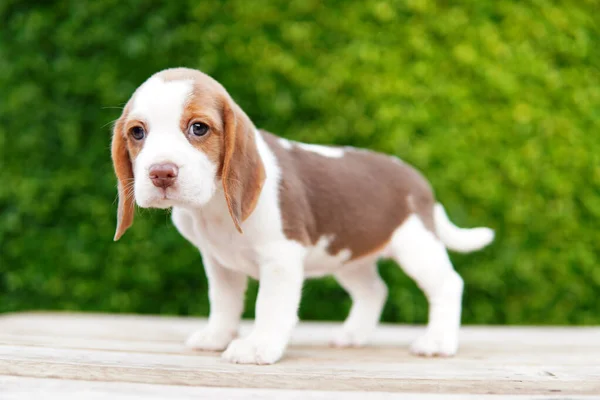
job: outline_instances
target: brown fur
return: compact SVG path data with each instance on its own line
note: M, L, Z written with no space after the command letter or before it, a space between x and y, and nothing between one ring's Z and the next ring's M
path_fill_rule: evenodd
M194 89L189 101L185 104L180 123L181 132L185 134L192 145L206 155L214 163L219 166L219 171L221 170L223 157L223 128L220 117L213 115L209 110L218 109L218 105L213 104L215 99L207 97L202 97L201 92L195 84ZM203 137L195 137L188 134L189 128L192 124L197 122L201 122L205 123L210 127L211 131Z
M118 181L118 200L117 225L114 240L118 240L133 223L135 205L132 186L134 177L130 155L125 134L125 121L129 108L128 104L124 110L121 117L116 121L113 131L111 150L111 154L114 168Z
M264 131L260 132L275 155L282 171L280 201L285 234L290 239L298 241L306 245L313 245L324 235L334 235L328 249L329 253L336 254L343 249L350 249L353 260L381 250L389 241L394 231L412 213L418 214L428 229L433 231L433 215L434 197L430 186L423 176L410 166L385 155L358 149L347 149L342 158L329 158L293 145L291 149L282 148L278 138Z
M243 111L234 102L225 102L223 108L223 118L225 122L224 153L222 173L222 182L229 211L238 231L242 234L241 224L253 211L256 205L266 177L264 166L259 156L254 137L255 128Z

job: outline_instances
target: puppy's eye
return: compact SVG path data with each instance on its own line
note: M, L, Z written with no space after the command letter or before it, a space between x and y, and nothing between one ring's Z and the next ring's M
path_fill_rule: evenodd
M141 126L137 126L132 128L131 127L130 133L133 138L137 140L142 140L145 136L145 132L144 128L140 127Z
M201 136L205 135L208 131L210 127L206 124L201 122L197 122L189 126L189 134L197 136Z

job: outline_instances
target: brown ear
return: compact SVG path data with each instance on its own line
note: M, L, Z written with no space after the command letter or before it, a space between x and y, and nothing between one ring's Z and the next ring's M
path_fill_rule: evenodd
M257 149L255 141L255 128L249 118L233 100L225 98L223 104L224 138L224 153L221 177L226 200L230 214L238 231L242 233L241 224L252 212L255 207L265 180L265 170Z
M131 160L129 155L123 130L124 126L122 117L116 123L113 131L112 146L111 151L114 169L118 180L118 195L119 199L118 204L117 225L114 240L117 241L133 223L134 213L134 198L132 188L134 178Z

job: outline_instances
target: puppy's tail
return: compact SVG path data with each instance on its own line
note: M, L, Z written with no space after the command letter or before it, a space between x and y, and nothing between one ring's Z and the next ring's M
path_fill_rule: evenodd
M478 250L486 246L492 242L494 238L494 231L488 227L466 228L459 228L450 221L446 213L444 207L438 203L434 207L434 221L436 232L447 248L454 251L466 253Z

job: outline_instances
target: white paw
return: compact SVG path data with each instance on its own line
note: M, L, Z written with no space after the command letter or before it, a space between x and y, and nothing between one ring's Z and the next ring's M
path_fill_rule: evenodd
M421 356L436 356L449 357L456 354L458 347L458 341L455 335L437 335L426 333L415 341L411 346L411 353Z
M257 340L251 337L241 339L237 339L231 342L227 349L223 354L222 357L230 362L244 364L273 364L281 358L286 347L264 340Z
M223 351L235 337L235 333L219 332L206 328L195 332L189 337L185 343L186 347L196 350L217 351Z
M334 347L360 347L364 346L367 342L368 336L365 332L361 332L356 330L350 330L342 328L336 332L330 341L330 345Z

